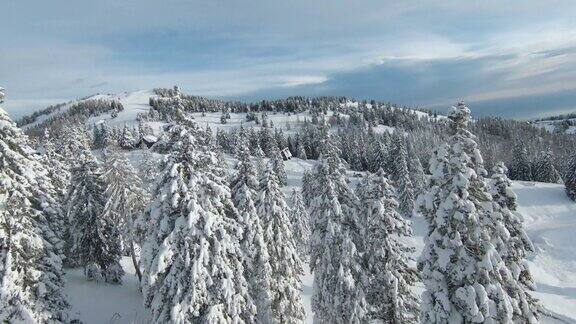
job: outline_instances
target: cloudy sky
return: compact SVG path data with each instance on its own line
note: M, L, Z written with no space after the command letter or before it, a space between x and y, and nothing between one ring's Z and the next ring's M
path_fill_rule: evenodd
M248 100L296 95L340 95L389 101L403 105L441 108L461 99L465 99L476 115L498 115L517 118L527 118L576 110L576 1L533 0L517 1L399 1L377 0L372 1L296 0L279 1L251 0L162 0L36 1L21 0L2 2L0 24L0 85L6 88L7 97L3 107L15 118L46 105L97 93L111 93L178 84L188 93Z

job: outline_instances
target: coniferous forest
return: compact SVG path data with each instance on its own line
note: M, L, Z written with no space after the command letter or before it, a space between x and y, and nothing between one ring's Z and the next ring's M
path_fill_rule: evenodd
M387 103L342 97L298 97L249 103L229 101L186 95L176 87L119 95L102 95L53 106L15 121L0 108L0 322L50 323L91 322L73 309L79 301L70 299L71 286L86 283L120 290L130 282L137 282L138 290L131 293L146 310L136 318L115 318L119 322L187 323L304 323L312 319L316 323L543 323L565 318L550 310L550 299L539 299L540 258L552 257L532 228L535 215L552 217L553 207L533 212L518 201L532 187L534 197L552 192L569 212L576 208L576 135L550 131L530 123L494 117L473 118L474 112L461 101L444 111L429 111ZM71 273L80 275L80 283L70 280Z

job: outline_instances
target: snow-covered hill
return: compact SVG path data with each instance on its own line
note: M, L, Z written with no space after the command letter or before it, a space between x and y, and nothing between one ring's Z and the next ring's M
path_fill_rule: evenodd
M520 211L524 216L526 229L535 246L536 254L529 260L537 285L536 296L553 317L542 318L542 323L576 323L576 246L573 241L576 236L576 204L567 198L562 185L526 182L515 182L513 188L518 196ZM125 323L129 322L140 323L146 321L146 311L141 305L141 297L134 274L134 270L128 258L123 263L127 271L124 286L120 287L103 283L94 283L86 282L79 271L69 271L67 275L67 291L71 298L73 311L79 318L87 323ZM314 161L294 158L286 162L286 169L288 177L288 186L283 189L286 195L292 188L301 186L301 178L304 171L313 167ZM416 255L420 253L426 228L424 219L414 219L414 229L415 235L409 243L417 248ZM310 302L312 291L312 275L308 273L303 279L303 296L308 322L312 321ZM358 181L357 172L349 172L352 186ZM236 161L229 156L226 161L231 165ZM136 162L138 154L135 150L131 159ZM92 298L83 298L89 293ZM419 292L422 286L416 288Z
M534 126L542 128L550 132L554 132L556 131L561 132L567 134L576 134L576 118L564 118L566 119L542 120L531 122Z
M104 113L91 117L86 120L86 125L90 127L95 124L105 122L112 127L120 127L126 124L132 126L137 125L137 116L141 113L147 113L150 107L148 99L160 97L152 90L140 90L132 92L125 92L118 94L100 94L91 96L56 106L55 108L44 111L38 112L34 118L24 117L30 120L20 126L25 130L39 125L46 121L59 116L65 113L72 107L79 103L91 100L114 101L120 102L123 106L123 110L119 111L116 117L113 117L111 112ZM219 129L229 130L244 125L244 127L260 127L255 122L246 120L246 113L231 113L230 118L225 125L220 122L221 112L208 112L203 117L201 113L194 113L192 114L199 124L203 126L209 125L215 131ZM288 133L297 129L298 125L302 123L306 120L310 121L313 115L308 111L293 114L268 112L267 120L273 124L275 128L279 128ZM425 112L421 111L404 108L394 108L412 113L419 117L427 117L434 119ZM354 101L347 101L339 105L343 108L358 107L360 102ZM376 132L392 132L394 127L379 125L375 129ZM154 130L158 130L162 127L162 122L152 122L151 125ZM349 117L344 114L340 114L341 119ZM434 118L443 119L445 116L440 115ZM329 117L334 113L330 111L327 116ZM370 108L370 104L365 105Z

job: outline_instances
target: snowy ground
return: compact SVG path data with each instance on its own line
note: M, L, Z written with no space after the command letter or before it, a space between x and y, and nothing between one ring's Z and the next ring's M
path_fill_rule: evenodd
M92 282L87 281L81 269L66 270L66 289L72 308L70 313L73 318L79 318L84 324L121 323L146 323L148 318L147 311L143 306L139 285L131 259L126 257L121 262L126 272L122 285Z
M548 317L542 319L542 323L576 323L576 244L576 204L567 198L562 185L525 182L515 182L513 189L517 194L521 212L525 218L526 229L536 248L536 255L529 260L537 285L537 291L535 295L543 305L556 319ZM133 268L129 259L125 259L123 263L127 273L122 286L112 285L102 283L86 282L80 270L67 271L67 290L71 300L73 313L87 323L139 323L146 322L146 311L142 308L141 296ZM286 162L286 169L288 177L288 185L284 190L287 198L292 188L300 187L303 170L312 168L314 161L294 158ZM303 299L307 314L308 324L312 322L310 303L312 292L312 276L306 268L306 274L303 280ZM415 219L413 224L415 235L410 243L417 248L416 256L423 247L422 239L426 230L426 225L423 219ZM358 172L349 172L353 187L357 181ZM229 164L235 163L233 158L226 158ZM415 288L419 293L424 288L420 285Z

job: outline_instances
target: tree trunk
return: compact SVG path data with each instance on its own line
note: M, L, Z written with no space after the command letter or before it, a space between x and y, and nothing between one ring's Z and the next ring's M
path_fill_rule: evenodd
M136 258L134 246L134 244L132 240L130 243L130 252L133 264L137 275L140 283L142 279L142 274L140 270L139 265Z

